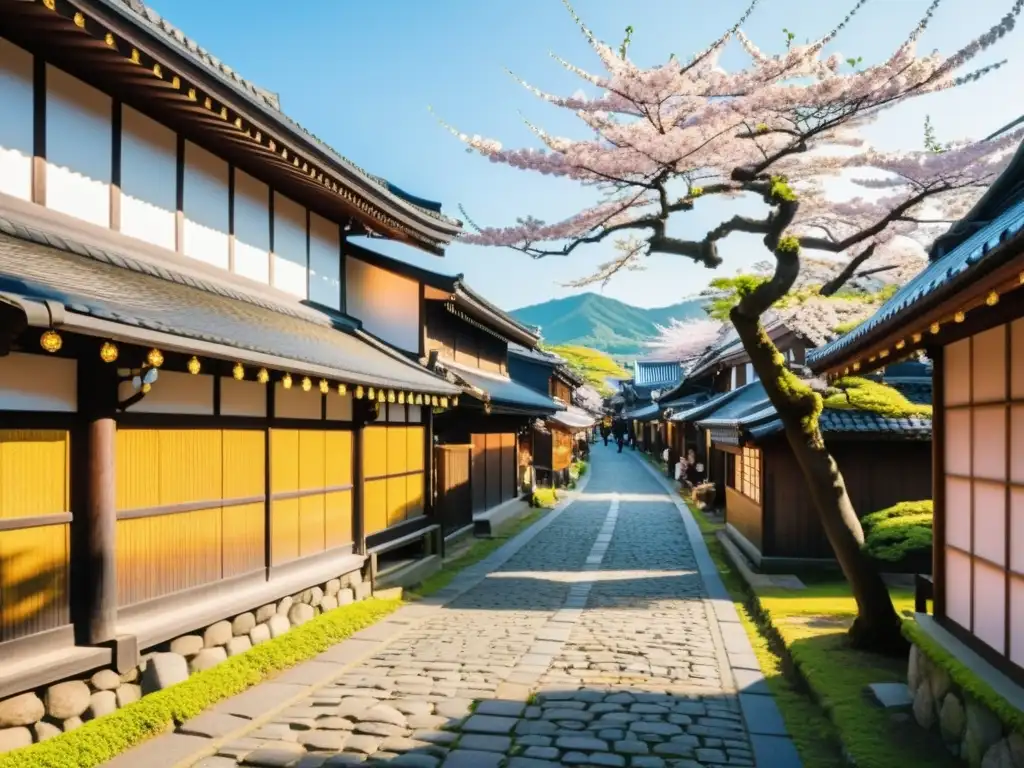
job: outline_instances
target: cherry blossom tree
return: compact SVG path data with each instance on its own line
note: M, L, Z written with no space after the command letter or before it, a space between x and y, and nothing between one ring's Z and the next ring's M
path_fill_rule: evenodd
M593 137L582 140L554 136L528 123L543 148L507 149L494 140L451 131L472 150L494 162L590 185L601 195L601 202L553 225L528 216L505 228L480 227L463 242L513 248L534 258L566 257L584 245L615 239L616 255L589 279L603 281L656 253L683 257L712 268L722 263L717 244L734 232L759 234L772 261L771 274L741 295L728 314L782 422L831 545L855 596L859 612L850 634L855 645L882 649L903 647L899 620L881 577L861 553L863 533L835 461L825 447L818 424L823 398L795 376L764 331L761 316L795 287L805 264L833 261L829 279L821 284L820 295L835 294L850 280L892 264L875 264L893 239L940 227L968 207L1003 169L1024 128L985 142L960 141L902 153L879 152L866 146L859 130L882 113L912 98L969 84L1001 65L995 62L969 71L967 65L1013 30L1024 0L1009 0L1006 16L951 55L917 53L919 40L942 0L933 0L919 23L887 59L871 66L827 51L867 0L859 0L833 30L801 46L788 34L785 51L773 56L760 49L739 29L759 3L754 0L734 26L686 62L670 57L664 64L643 69L628 58L628 40L617 48L599 41L566 4L604 69L598 75L561 60L561 65L601 93L594 98L558 96L521 83L550 105L573 111ZM669 219L696 208L704 198L752 197L762 200L767 212L762 218L734 215L695 240L669 235ZM829 199L829 179L854 173L865 196L839 201ZM724 71L718 57L731 40L744 48L750 64L735 71Z
M708 318L681 321L672 318L668 326L656 326L658 333L654 340L646 343L652 357L675 361L685 364L693 361L721 339L726 325L719 320Z

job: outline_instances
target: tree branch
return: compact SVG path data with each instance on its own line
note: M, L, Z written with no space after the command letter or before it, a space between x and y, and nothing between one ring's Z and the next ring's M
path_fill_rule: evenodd
M872 257L876 249L877 245L873 243L861 253L850 260L836 276L823 285L820 292L822 296L832 296L847 282L852 278L859 267L865 262Z

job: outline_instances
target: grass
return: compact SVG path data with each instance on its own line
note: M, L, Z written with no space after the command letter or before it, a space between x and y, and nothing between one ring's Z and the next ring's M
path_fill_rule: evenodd
M558 502L559 499L556 488L547 488L541 487L533 490L531 498L531 506L537 508L553 508Z
M214 704L244 691L277 673L316 656L361 629L375 623L398 608L403 601L370 599L325 613L277 638L261 644L212 668L191 676L185 681L150 695L111 714L86 723L77 729L36 745L0 755L0 768L91 768L102 764L144 741L196 716Z
M906 661L855 650L848 646L846 631L856 614L856 605L845 582L823 574L800 574L807 589L763 588L754 593L732 568L714 534L719 526L709 523L700 512L691 507L731 595L744 598L741 614L763 670L806 768L823 768L844 762L836 751L840 743L859 768L948 768L960 765L937 740L915 724L909 715L887 713L870 699L865 688L872 682L906 682ZM892 595L897 611L906 615L913 612L913 594L907 589L893 589Z

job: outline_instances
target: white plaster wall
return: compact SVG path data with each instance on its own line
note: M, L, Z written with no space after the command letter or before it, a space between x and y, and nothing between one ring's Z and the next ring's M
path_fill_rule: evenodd
M0 411L76 412L77 408L77 364L75 360L55 357L17 353L0 358Z
M349 256L346 260L346 312L362 322L366 330L385 341L408 351L418 351L420 341L419 282L377 267Z
M405 405L393 404L387 404L387 421L393 423L405 423L406 420Z
M229 265L229 209L228 164L208 151L190 142L186 142L183 194L184 224L183 254L226 270Z
M46 72L46 201L47 207L104 227L110 226L110 186L112 170L112 100L107 95L51 65L47 65Z
M238 381L231 377L221 377L220 404L220 414L226 416L267 417L267 386L254 381Z
M3 106L0 110L0 192L27 200L31 200L33 143L33 59L31 54L0 37L0 102Z
M130 412L143 413L214 415L214 375L194 375L187 373L161 370L156 381L144 398L130 408ZM122 399L130 397L134 392L129 381L121 385L119 394Z
M269 189L267 185L240 170L235 169L234 194L234 214L235 252L234 270L238 274L265 284L269 283L270 243Z
M338 224L311 212L310 219L309 273L309 299L318 303L336 310L340 310L341 273L340 232Z
M293 376L293 386L289 389L285 389L279 382L275 382L275 416L281 418L310 419L320 420L322 418L321 403L324 396L319 390L315 382L313 388L308 392L301 390L301 377Z
M341 396L337 395L336 391L327 396L327 419L339 421L351 421L353 417L353 401L351 393Z
M408 408L408 421L411 423L422 423L422 407L417 405L410 405Z
M175 250L177 139L173 131L125 104L122 108L121 173L121 231L125 234L170 250Z
M306 211L304 207L275 191L274 196L274 229L273 282L274 286L286 292L301 298L307 298L307 254Z

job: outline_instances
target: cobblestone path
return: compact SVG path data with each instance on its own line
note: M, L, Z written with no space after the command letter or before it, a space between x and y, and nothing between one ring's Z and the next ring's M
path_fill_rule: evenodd
M358 765L436 768L542 768L561 765L636 768L699 768L722 765L791 768L800 766L737 622L731 605L710 601L718 577L707 574L707 555L696 552L687 526L661 481L635 457L598 446L584 492L517 552L464 593L409 624L369 656L239 737L237 730L217 745L217 754L192 763L197 768L267 767L312 768ZM192 732L207 736L203 726L203 715ZM737 693L735 680L750 685Z

